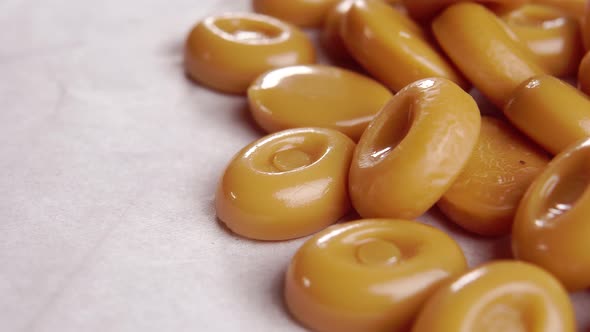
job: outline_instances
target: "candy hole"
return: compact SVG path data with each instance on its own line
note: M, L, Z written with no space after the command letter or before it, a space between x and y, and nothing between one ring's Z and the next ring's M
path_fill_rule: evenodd
M397 105L396 109L390 113L389 117L383 125L373 143L373 151L370 155L374 158L379 159L386 157L392 150L396 148L409 132L414 120L413 104L409 98L406 98L401 105Z
M538 218L539 222L549 221L566 213L574 207L576 203L586 190L590 184L590 161L585 152L574 154L563 160L561 167L557 173L550 177L546 183L542 193L545 198L540 208Z
M364 265L373 266L389 266L394 264L399 261L402 255L401 251L394 243L379 239L373 239L371 240L359 245L356 250L356 256L358 261Z
M293 148L285 150L279 151L274 154L272 161L273 165L277 170L285 172L297 169L306 166L310 165L313 161L312 157L306 152L296 148Z
M532 331L529 306L527 299L508 296L504 296L489 304L479 314L475 325L472 329L483 332L507 331L522 332Z
M273 25L269 23L256 20L244 19L226 18L217 20L215 24L220 30L232 36L233 39L241 41L261 41L278 38L282 35L283 31L280 27Z

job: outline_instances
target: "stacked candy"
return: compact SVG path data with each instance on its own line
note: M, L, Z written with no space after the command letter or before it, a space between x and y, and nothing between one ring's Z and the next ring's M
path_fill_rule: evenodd
M316 331L575 331L575 318L567 292L590 288L590 98L590 52L583 54L590 46L590 3L580 0L484 0L476 1L442 0L314 0L252 0L255 13L226 14L205 18L190 33L186 47L186 68L192 79L219 91L247 95L253 119L269 134L245 147L230 162L216 191L216 214L233 232L251 239L274 241L313 235L296 253L286 274L285 300L294 318ZM473 233L485 236L512 234L513 261L497 261L469 270L462 249L444 232L414 220L436 205L454 223ZM337 66L315 65L315 51L309 39L298 27L322 27L322 43L337 64L359 68L359 73ZM472 85L502 112L498 117L483 116L469 91ZM364 219L330 226L353 209ZM577 75L580 90L560 79L571 79Z

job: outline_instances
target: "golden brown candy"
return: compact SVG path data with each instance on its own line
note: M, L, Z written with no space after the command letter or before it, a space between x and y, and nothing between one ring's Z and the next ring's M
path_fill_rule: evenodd
M589 96L590 96L590 50L585 56L581 62L578 74L578 80L580 89Z
M426 35L419 26L406 16L380 0L356 0L343 18L341 33L347 47L351 54L366 70L392 90L398 91L407 85L417 80L432 77L442 77L450 79L459 85L466 88L468 84L449 62L429 42Z
M481 118L478 107L472 97L451 81L443 78L433 78L417 81L398 92L369 125L358 144L352 161L349 187L353 205L359 214L364 217L416 218L428 210L452 184L468 161L478 139Z
M510 28L528 47L537 57L538 61L548 74L556 76L565 76L574 75L577 71L579 63L583 55L583 46L581 42L581 34L578 19L566 15L561 11L551 7L538 5L526 5L501 16L508 24Z
M336 130L317 128L300 128L280 132L267 136L248 145L237 154L228 165L219 184L216 196L216 210L218 218L236 233L245 237L261 240L282 240L295 238L311 234L322 229L338 220L349 211L350 205L347 189L348 170L354 147L354 141Z
M506 115L515 126L540 145L553 154L557 154L567 147L583 137L590 136L590 99L585 95L572 86L552 76L546 75L541 75L524 82L513 94L504 111Z
M576 18L580 18L586 6L587 0L533 0L530 2L534 3L553 7L560 10L564 13Z
M590 230L589 218L590 214L590 139L586 138L572 145L554 158L542 174L533 182L520 204L514 222L512 237L513 252L516 258L531 262L547 270L557 277L571 291L590 288L590 252L589 248Z
M447 7L454 4L466 0L402 0L402 2L412 17L420 21L428 20L432 19ZM489 6L495 9L517 8L529 1L530 0L480 0L473 2L478 2Z
M488 117L482 117L481 131L477 145L469 161L459 176L437 204L444 214L456 223L468 230L477 234L490 236L506 234L510 232L514 216L519 203L525 192L534 179L547 165L548 159L545 153L505 122L499 119Z
M315 52L312 44L305 34L295 27L268 16L244 13L213 15L199 22L188 36L185 49L185 67L190 77L207 86L224 92L235 93L245 93L248 87L256 77L270 69L299 64L310 64L315 62Z
M383 332L406 331L423 303L444 281L466 271L466 261L460 248L450 237L440 230L414 221L387 219L368 219L333 226L319 233L304 243L293 258L286 275L285 288L286 303L293 316L304 325L314 331L325 332L356 332L360 331Z
M461 331L494 332L522 332L526 331L545 332L576 332L573 308L567 293L555 278L543 270L533 265L514 261L498 261L483 265L459 277L452 282L440 288L428 301L420 313L412 331L417 332L454 332Z
M481 5L469 2L462 2L450 6L439 16L432 23L434 35L448 55L473 84L499 108L503 108L513 91L524 81L536 75L544 73L543 69L538 65L535 57L528 48L515 40L503 21L492 12Z
M379 83L363 75L336 67L320 65L286 67L268 72L257 79L248 90L248 95L251 111L256 122L269 133L290 128L303 127L321 127L330 128L341 131L357 142L365 129L374 116L392 96L391 92Z

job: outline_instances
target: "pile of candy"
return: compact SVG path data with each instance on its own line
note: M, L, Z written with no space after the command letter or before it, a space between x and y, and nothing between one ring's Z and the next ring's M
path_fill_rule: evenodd
M286 274L285 299L291 314L305 326L318 331L576 331L576 322L567 292L590 288L590 97L590 52L584 54L590 47L590 3L583 0L400 0L252 0L256 13L235 13L206 17L189 33L184 62L191 78L218 91L247 95L253 119L269 134L245 147L230 162L216 191L216 216L235 233L251 239L277 241L315 234L297 251ZM513 260L490 262L469 271L463 252L450 236L435 228L413 221L435 205L451 220L469 232L485 236L512 235ZM335 66L315 65L315 48L300 27L322 27L322 43L336 63L363 67L357 72ZM504 114L499 117L483 116L469 91L472 85ZM330 226L353 209L364 219ZM576 77L581 91L558 78Z

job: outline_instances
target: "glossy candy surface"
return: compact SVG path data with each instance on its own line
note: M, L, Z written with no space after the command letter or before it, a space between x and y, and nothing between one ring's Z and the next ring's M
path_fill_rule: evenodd
M590 96L590 50L585 56L581 62L580 65L578 75L578 80L580 89L589 96Z
M565 290L553 276L534 265L513 261L498 261L483 265L459 277L452 282L442 287L429 299L420 313L412 331L417 332L452 332L461 331L494 332L523 332L527 331L544 332L575 332L576 330L572 305Z
M215 15L208 17L196 25L189 35L185 47L185 65L187 72L191 78L207 86L220 91L232 93L245 93L249 85L255 78L269 69L300 64L310 64L315 62L315 52L312 44L305 34L295 27L268 16L244 13Z
M510 232L514 216L519 203L525 192L536 176L541 173L549 161L544 152L508 124L502 120L489 117L482 117L481 131L477 145L469 161L459 176L445 193L437 205L445 215L464 228L477 234L490 236L506 234Z
M343 19L341 30L345 43L352 56L369 72L393 91L398 91L407 85L417 80L430 77L442 77L450 79L465 88L469 85L455 69L429 42L426 35L419 26L406 16L380 0L357 0L349 9Z
M319 233L304 243L293 258L286 275L285 288L286 303L293 316L305 326L315 331L326 332L356 332L360 331L389 332L406 331L423 303L442 282L466 271L466 261L460 248L449 236L436 228L413 221L386 219L370 219L350 222L333 226Z
M481 5L469 2L462 2L449 7L432 22L433 33L447 54L474 85L498 107L502 108L514 90L524 81L536 75L544 73L543 69L537 64L536 58L526 46L516 41L501 19L492 12Z
M354 148L354 142L342 133L330 129L312 128L300 128L279 132L265 137L248 145L234 157L224 172L217 191L215 205L218 218L236 233L245 237L262 240L283 240L305 236L322 229L336 221L349 211L350 205L347 190L347 179L350 162Z
M575 74L583 54L583 46L581 42L581 35L579 22L576 18L566 15L561 11L552 7L537 5L526 5L502 16L512 30L528 47L537 57L538 61L548 74L561 77Z
M402 2L412 17L420 21L428 20L432 19L443 10L450 5L466 0L402 0ZM516 8L528 2L530 0L479 0L478 2L489 6L495 9Z
M371 123L361 138L355 152L350 175L350 193L353 204L358 213L365 218L371 217L416 218L428 210L452 184L468 161L478 139L481 119L478 107L472 97L451 81L441 78L421 80L411 84L396 94Z
M252 5L255 12L272 16L303 27L317 27L322 25L326 15L331 8L339 2L339 0L252 0Z
M336 67L320 65L298 66L281 68L268 72L257 79L248 90L248 97L252 114L257 123L268 132L273 132L290 128L303 127L322 127L335 129L340 131L357 141L373 117L389 100L392 96L391 92L379 83L363 75Z
M505 114L516 127L552 154L557 154L574 142L582 138L590 135L590 99L574 87L552 76L546 75L541 75L524 82L515 92L504 110Z
M514 257L534 263L551 272L571 291L590 288L590 252L589 248L590 230L590 140L586 138L574 144L553 159L544 172L534 181L521 202L514 223L512 238Z

